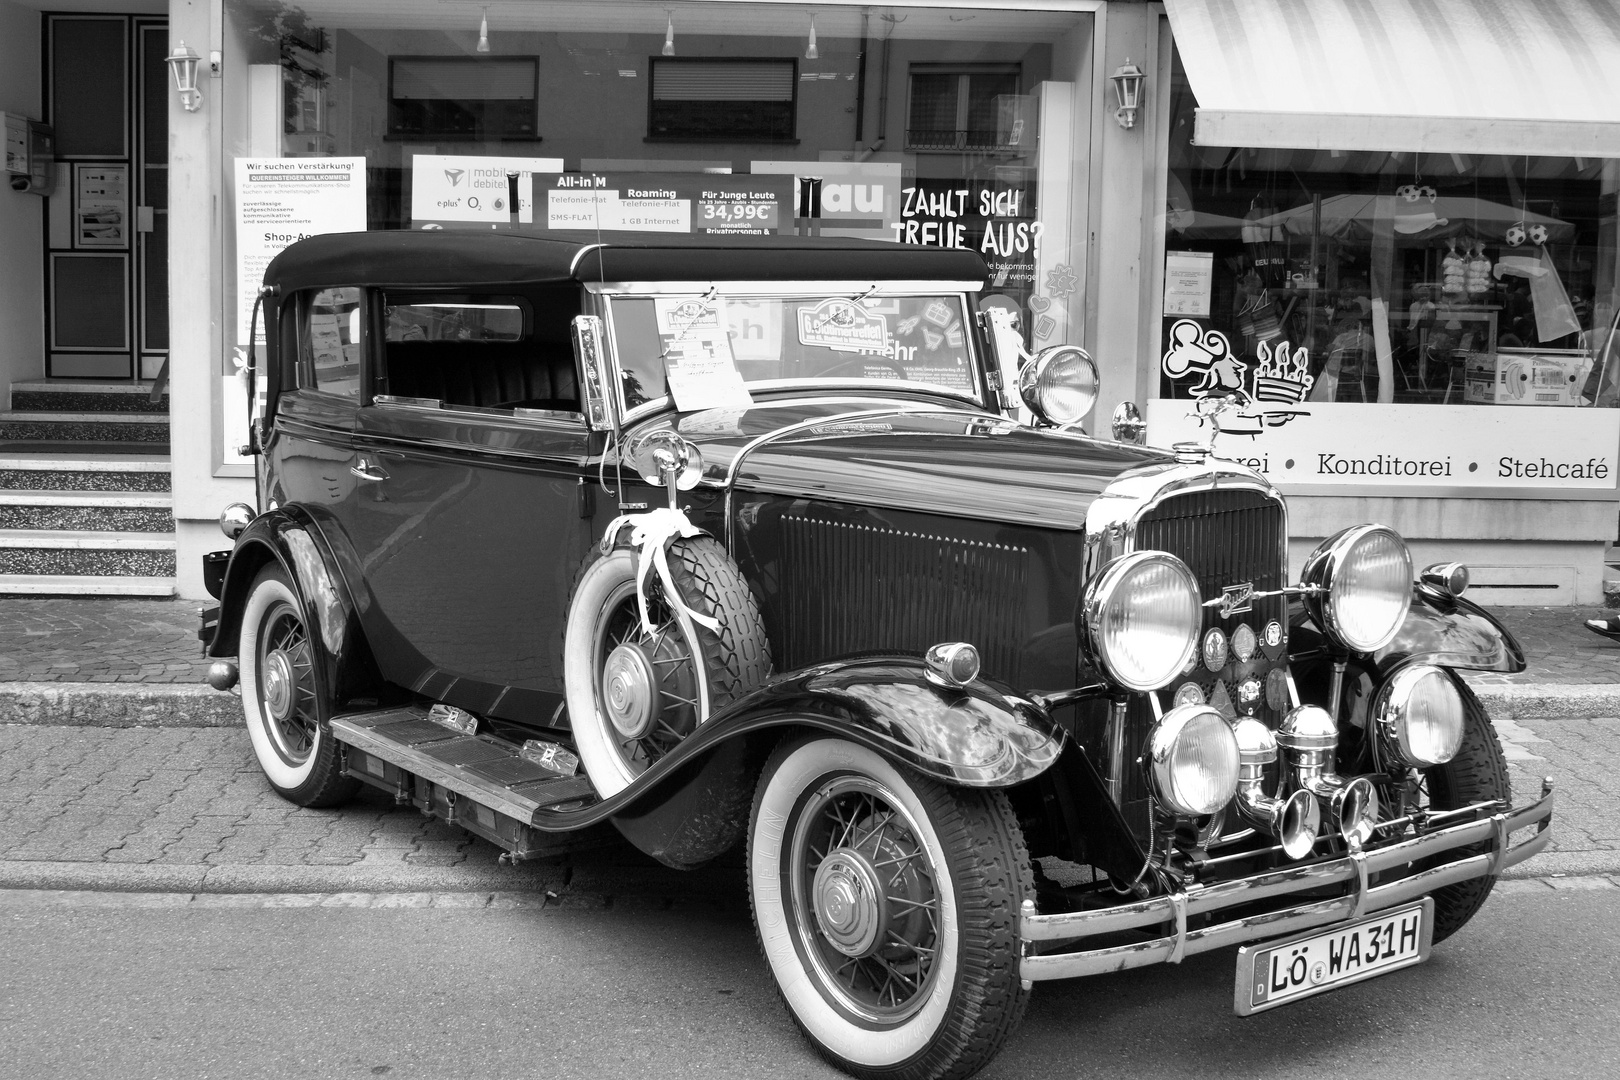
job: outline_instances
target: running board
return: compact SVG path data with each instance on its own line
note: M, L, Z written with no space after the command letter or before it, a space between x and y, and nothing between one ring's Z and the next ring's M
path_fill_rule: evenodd
M487 735L466 735L428 719L425 707L406 707L339 716L330 721L331 734L345 747L345 774L393 795L397 803L410 802L424 812L461 827L507 849L502 861L517 861L560 854L580 845L552 830L543 832L534 826L539 811L573 811L596 803L599 799L587 776L562 776L520 756L515 744Z

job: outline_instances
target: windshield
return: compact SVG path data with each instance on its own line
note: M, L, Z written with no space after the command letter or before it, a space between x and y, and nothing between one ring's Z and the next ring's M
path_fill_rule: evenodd
M749 390L774 386L828 386L872 383L921 387L982 403L963 297L956 295L852 295L754 296L614 297L610 309L626 410L671 395L678 410L746 404Z

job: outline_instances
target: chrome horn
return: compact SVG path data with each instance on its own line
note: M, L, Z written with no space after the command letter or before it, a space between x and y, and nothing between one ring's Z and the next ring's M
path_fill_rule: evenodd
M1240 769L1235 805L1239 816L1244 822L1279 841L1286 855L1293 860L1303 858L1311 852L1321 823L1321 812L1315 796L1303 788L1295 791L1285 799L1268 797L1263 789L1265 767L1275 762L1278 756L1278 741L1259 719L1245 717L1233 725L1239 748Z
M1377 821L1379 805L1376 790L1364 776L1345 780L1332 770L1339 735L1332 717L1320 707L1305 705L1294 708L1286 715L1277 732L1276 742L1285 751L1297 787L1313 794L1322 804L1336 830L1348 841L1363 843L1370 837Z

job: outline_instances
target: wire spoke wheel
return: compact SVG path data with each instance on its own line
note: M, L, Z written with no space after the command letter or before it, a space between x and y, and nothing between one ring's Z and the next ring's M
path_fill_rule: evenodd
M595 650L597 670L601 673L596 687L598 704L612 726L612 742L627 768L636 775L644 771L694 730L700 722L704 690L693 643L663 597L661 587L655 582L649 587L647 601L651 631L642 623L633 583L628 583L613 592L599 628Z
M267 715L267 731L277 752L288 765L297 766L307 760L314 747L318 725L314 668L309 638L301 620L291 606L283 603L267 612L260 640L260 654L257 669L260 693Z
M805 735L782 742L768 760L755 795L746 864L759 942L794 1021L827 1060L858 1077L887 1080L928 1080L969 1075L987 1063L1023 1015L1029 997L1018 976L1017 923L1021 902L1034 891L1029 858L1017 820L1004 792L954 788L897 766L870 749L832 736Z
M917 838L917 830L890 792L869 778L848 775L812 793L797 819L788 874L803 945L828 987L836 991L845 1007L870 1022L891 1022L905 1018L917 1009L935 978L941 911L935 868Z

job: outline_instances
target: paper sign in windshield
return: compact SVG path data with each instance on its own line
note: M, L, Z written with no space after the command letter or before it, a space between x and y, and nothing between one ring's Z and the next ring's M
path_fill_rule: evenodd
M752 404L752 399L735 365L723 300L656 299L654 303L658 330L662 343L667 385L677 409L682 412L721 408L746 408Z
M887 319L882 315L865 310L856 302L842 298L829 298L809 307L801 307L798 312L798 336L802 345L826 347L837 351L887 353L890 344Z

